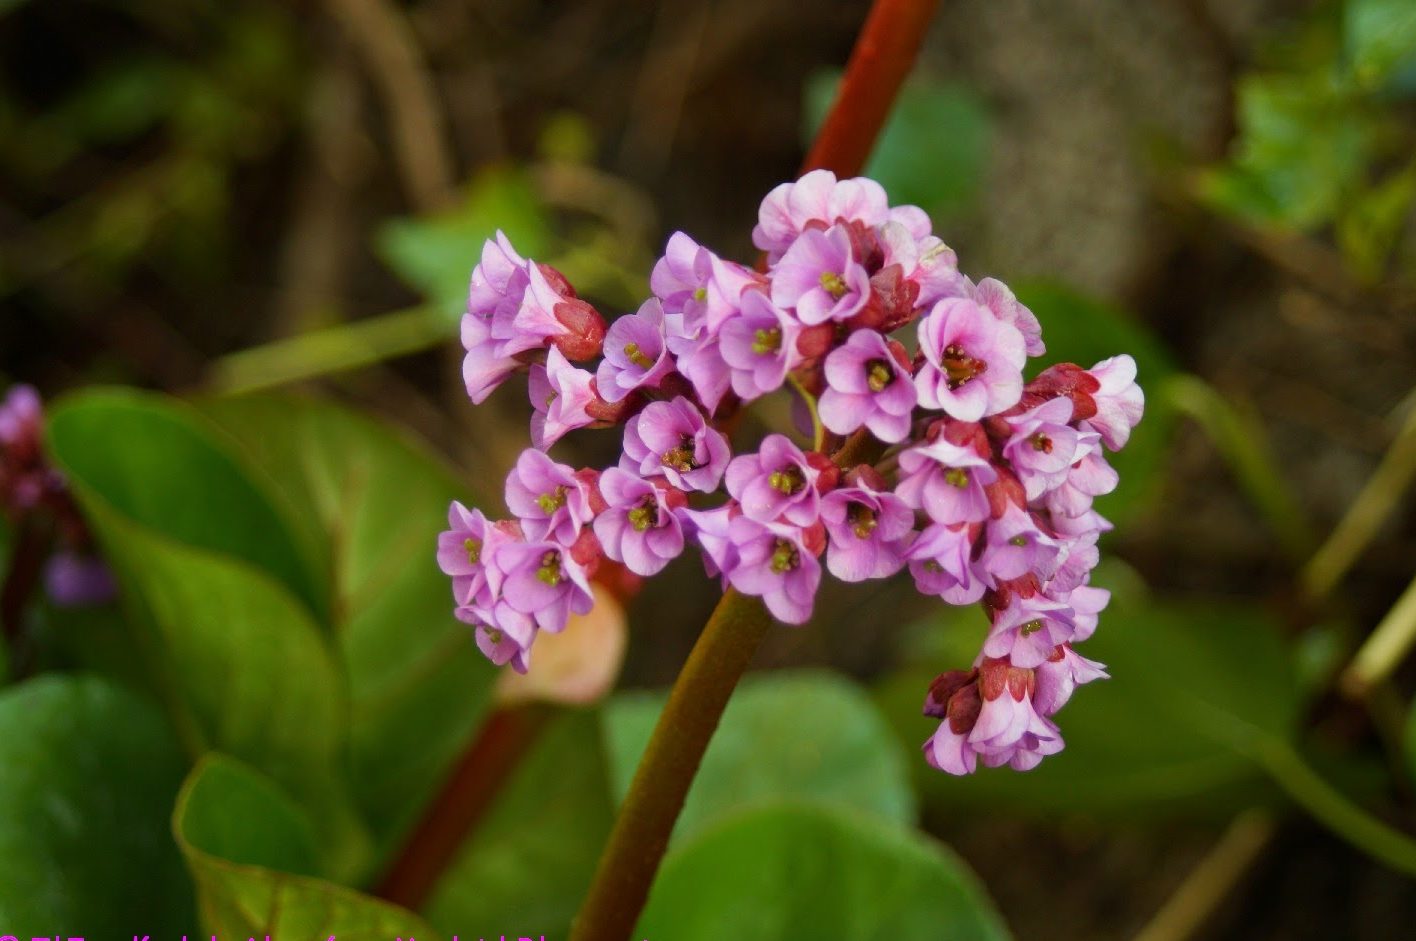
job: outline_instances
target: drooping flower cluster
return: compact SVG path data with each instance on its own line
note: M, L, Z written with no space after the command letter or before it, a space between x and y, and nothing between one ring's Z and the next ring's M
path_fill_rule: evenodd
M45 588L55 604L62 606L84 606L107 602L117 590L107 566L94 552L93 540L68 491L64 478L49 462L42 448L43 408L38 392L28 385L13 386L0 404L0 509L17 529L29 528L38 533L53 529L53 550L44 569Z
M589 610L589 581L606 558L643 577L658 573L690 544L699 547L708 575L761 600L778 621L799 625L810 619L823 568L844 582L885 578L907 569L919 590L955 605L981 603L992 624L973 669L942 674L929 690L925 713L943 720L924 748L931 765L960 775L978 764L1028 769L1063 746L1053 717L1079 685L1106 674L1072 647L1092 634L1109 595L1088 583L1106 523L1091 504L1118 484L1103 452L1123 447L1144 406L1131 358L1122 354L1088 369L1063 363L1025 382L1026 359L1044 353L1039 322L1000 281L968 279L918 207L891 206L878 183L815 171L771 191L762 204L753 237L764 256L760 271L725 259L677 232L651 273L652 298L608 327L553 268L522 259L502 235L489 242L472 277L463 331L466 385L476 403L518 370L529 371L533 442L506 480L506 501L514 519L496 522L454 503L438 561L452 578L458 616L473 626L481 649L495 662L526 670L538 631L562 631L570 614ZM723 427L743 405L786 386L811 415L814 435L806 447L781 433L767 434L752 451L733 455ZM543 452L570 430L623 426L623 452L618 464L601 472L558 464Z

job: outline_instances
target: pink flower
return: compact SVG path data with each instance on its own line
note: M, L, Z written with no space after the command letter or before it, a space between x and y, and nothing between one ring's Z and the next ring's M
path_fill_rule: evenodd
M648 576L656 574L683 551L685 542L681 522L674 510L686 505L684 492L660 486L619 468L611 467L602 474L599 482L600 490L609 506L594 519L594 530L606 555L611 559L624 563L635 575Z
M801 327L786 311L776 306L761 292L749 291L743 295L741 312L724 323L719 334L721 358L730 370L730 379L734 392L745 401L757 398L781 387L789 370L798 364L797 339Z
M667 339L668 347L675 359L678 372L688 380L700 401L710 414L716 411L722 399L729 391L732 371L722 357L720 334L704 329L698 336L692 337L670 334Z
M662 476L677 488L711 493L718 488L731 454L726 436L708 426L701 412L686 399L680 396L671 401L653 402L626 424L624 439L624 453L619 466L643 477Z
M530 425L532 443L536 448L544 451L567 432L588 426L595 420L586 411L597 399L593 383L594 377L586 370L572 366L556 348L552 347L548 353L546 365L536 364L531 367L528 379L528 393L533 410Z
M505 497L508 508L519 520L527 538L532 540L551 539L565 546L572 545L585 525L589 524L593 516L590 490L579 474L567 465L558 464L540 450L524 450L506 480Z
M986 544L978 563L980 571L990 584L1015 579L1029 573L1037 575L1040 582L1050 578L1056 568L1061 549L1058 543L1040 529L1030 513L1010 503L999 518L991 521L986 527Z
M772 434L763 439L759 453L735 457L727 466L726 483L728 491L740 504L744 515L759 522L768 523L781 519L799 526L809 526L817 521L820 514L820 484L824 483L822 470L815 466L799 448L783 435Z
M1044 716L1054 715L1068 702L1076 686L1108 677L1105 666L1076 654L1069 644L1058 646L1049 659L1035 669L1035 688L1033 696L1033 703L1038 713Z
M1018 301L1012 291L1002 282L992 278L985 278L976 285L968 285L967 296L980 305L987 308L1001 321L1016 327L1025 339L1025 349L1028 356L1041 356L1046 352L1041 336L1041 327L1035 315L1025 306Z
M918 400L903 348L872 330L862 329L852 333L846 342L828 355L824 363L824 372L828 385L818 402L822 424L836 434L849 434L864 425L880 440L893 443L904 440L909 432L911 414Z
M531 647L537 632L535 621L530 617L513 609L505 600L499 599L489 605L473 604L459 606L455 613L459 620L473 627L475 640L482 653L493 663L499 666L510 664L518 673L525 673L529 669Z
M1029 598L1014 597L1007 607L993 612L993 622L982 649L984 657L1007 659L1017 667L1032 668L1044 663L1058 645L1073 640L1075 632L1074 611L1067 603L1050 599L1042 595L1035 595Z
M739 561L736 547L730 539L730 527L732 519L739 514L736 503L730 503L723 506L708 510L695 510L684 508L675 510L686 534L702 551L705 570L710 578L722 576L724 590L728 587L725 573L736 567Z
M1071 401L1064 396L1051 399L1019 415L1005 419L1012 430L1012 435L1003 446L1003 454L1024 486L1027 499L1033 500L1067 482L1072 464L1094 447L1098 437L1095 432L1078 432L1069 425L1073 410Z
M619 402L632 391L641 388L654 388L675 368L667 347L664 310L658 300L650 299L641 306L636 314L620 317L611 324L605 338L604 357L596 373L598 391L607 402Z
M887 194L877 182L864 177L838 181L830 170L814 170L803 175L798 181L778 185L764 199L759 210L759 221L752 234L754 245L769 253L769 261L776 262L811 222L834 224L839 220L859 222L869 227L882 226L890 217Z
M519 526L513 522L495 523L487 520L480 510L467 508L455 500L449 508L449 530L439 534L437 559L440 569L451 577L454 597L458 605L477 603L488 605L500 590L500 572L488 566L493 550L503 542L517 541L521 538Z
M938 596L950 604L959 605L971 604L982 597L987 587L983 579L975 572L971 559L973 540L968 525L952 526L936 523L925 528L907 549L905 556L917 588L922 594Z
M1100 384L1100 390L1092 394L1097 408L1096 415L1086 420L1085 424L1099 433L1107 448L1114 451L1124 446L1128 440L1132 429L1140 422L1144 409L1144 394L1135 382L1136 364L1131 356L1123 354L1103 361L1086 371Z
M999 478L991 463L970 448L956 445L941 436L931 443L910 448L900 454L899 463L901 476L895 492L911 507L924 510L933 522L944 524L955 524L984 521L992 514L986 488Z
M501 544L494 552L493 563L505 573L500 598L512 611L529 616L539 629L555 633L563 629L571 614L587 614L593 606L593 597L584 568L573 559L570 549L555 542L541 540Z
M814 599L820 580L820 566L815 554L807 547L803 529L784 523L761 523L744 515L731 519L729 537L736 553L736 562L726 574L730 583L742 593L761 597L774 617L787 624L804 624L811 616Z
M850 237L843 226L833 226L827 230L807 229L794 241L772 271L771 297L774 304L784 308L793 308L801 322L808 325L849 319L862 308L870 294L870 276L853 256Z
M989 311L969 299L947 298L938 302L921 321L919 328L920 350L926 360L915 377L920 403L929 408L937 408L960 420L972 421L1004 411L1018 402L1022 393L1022 367L1026 359L1024 338L1017 328L1000 320Z
M879 491L861 481L857 485L833 490L821 498L821 517L830 539L827 555L827 569L841 581L852 582L888 577L903 568L903 542L913 529L914 513L893 493Z

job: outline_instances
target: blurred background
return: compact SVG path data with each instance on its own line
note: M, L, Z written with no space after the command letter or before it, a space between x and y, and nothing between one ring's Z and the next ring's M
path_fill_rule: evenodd
M932 727L917 711L930 676L973 659L983 624L977 611L942 613L906 585L827 590L811 628L773 632L758 668L829 667L862 683L901 739L925 829L947 841L978 874L1017 938L1407 938L1416 924L1416 883L1335 834L1349 805L1410 834L1416 827L1416 726L1407 718L1416 669L1401 659L1355 679L1347 665L1416 573L1416 265L1416 5L1408 0L1054 0L945 0L870 168L896 201L924 206L970 276L1003 278L1042 320L1051 362L1134 354L1148 416L1118 464L1124 486L1099 506L1116 523L1100 578L1117 596L1087 654L1110 664L1115 680L1084 689L1059 717L1069 750L1028 776L992 771L961 782L928 772L913 750ZM512 390L473 410L462 389L456 319L482 240L501 227L524 253L554 264L608 315L635 309L666 236L679 228L727 256L749 261L758 201L794 174L864 18L864 3L427 0L226 0L0 0L0 375L54 395L83 386L116 383L186 394L308 388L408 429L456 464L468 499L499 512L500 481L525 442L526 403ZM622 688L670 684L714 600L715 588L686 557L634 599ZM620 445L615 433L590 433L562 447L569 463L609 464Z

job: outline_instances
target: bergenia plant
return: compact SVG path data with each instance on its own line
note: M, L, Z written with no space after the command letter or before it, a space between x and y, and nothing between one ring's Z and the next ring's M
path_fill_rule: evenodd
M879 183L820 169L772 189L761 204L752 240L763 254L757 267L723 258L682 231L671 236L650 277L652 297L608 326L559 271L524 257L498 232L473 271L463 330L465 383L475 403L518 374L526 376L533 413L528 446L505 482L510 518L497 521L454 503L438 560L452 580L456 610L492 662L534 671L536 641L593 606L590 583L607 564L650 578L691 547L726 592L675 688L624 806L578 925L632 922L718 714L770 621L794 627L808 623L824 577L855 583L908 573L918 590L951 605L980 605L989 622L974 663L941 674L924 693L924 713L940 722L923 746L925 762L951 775L1004 765L1026 771L1064 747L1056 716L1077 688L1107 673L1074 649L1094 632L1109 593L1089 583L1107 521L1091 505L1119 482L1104 455L1123 446L1144 409L1133 360L1125 354L1092 366L1054 365L1027 378L1028 359L1045 353L1041 324L1002 282L967 278L921 208L890 205ZM545 452L576 429L620 427L623 453L611 468L572 468ZM791 394L803 427L730 442L739 412L759 397Z
M744 595L758 596L776 621L794 626L808 623L823 576L856 583L907 572L919 591L953 605L980 603L990 625L973 665L941 674L925 695L925 713L942 721L924 746L924 760L950 774L970 774L981 764L1027 770L1064 746L1055 717L1077 687L1107 674L1073 648L1092 634L1109 595L1089 583L1098 536L1110 526L1091 504L1118 484L1104 454L1124 445L1144 406L1132 359L1124 354L1089 368L1061 363L1026 379L1027 360L1045 352L1040 323L1002 282L968 278L918 207L891 206L878 183L817 170L771 191L761 205L753 242L765 253L762 271L720 257L682 232L673 234L650 279L654 297L608 326L557 270L521 257L503 234L488 243L473 274L464 326L466 386L475 402L518 373L527 374L533 414L529 446L505 482L510 519L494 521L454 503L438 560L453 582L457 616L471 626L488 658L522 672L533 668L537 635L558 632L593 603L588 584L607 560L649 577L692 546L700 550L707 573ZM785 388L806 408L814 429L800 441L777 431L730 449L728 431L741 407ZM622 426L623 450L616 467L575 469L546 455L552 444L576 428Z

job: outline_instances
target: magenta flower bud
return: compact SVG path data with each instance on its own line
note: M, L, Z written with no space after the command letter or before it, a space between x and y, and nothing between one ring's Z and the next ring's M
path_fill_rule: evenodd
M796 341L802 328L786 311L776 306L761 292L749 291L743 294L741 312L723 324L719 333L721 358L728 368L733 391L746 402L781 388L788 371L800 362Z
M732 519L729 526L729 537L736 555L736 563L725 572L730 583L742 593L761 597L774 617L787 624L803 624L809 621L821 575L819 562L807 543L805 531L800 527L784 523L761 523L744 515Z
M1007 410L1018 402L1022 393L1022 367L1026 361L1025 340L1017 328L1000 320L989 311L969 299L947 298L938 302L920 322L919 331L920 350L925 360L915 377L920 403L926 407L939 409L960 420L973 421Z
M528 449L523 451L506 481L505 497L508 508L519 520L527 538L531 540L550 539L567 547L574 543L581 530L594 516L590 488L570 466L556 463L540 450Z
M974 541L969 525L950 526L936 523L926 527L910 545L904 554L917 588L922 594L938 596L950 604L967 605L977 601L984 595L987 585L975 571L970 558Z
M1124 354L1102 361L1086 372L1100 384L1099 390L1093 394L1096 404L1096 414L1086 419L1086 425L1099 433L1107 448L1114 451L1124 446L1128 440L1132 429L1139 423L1144 411L1144 394L1135 382L1136 364L1131 356Z
M932 443L911 448L901 453L899 459L901 476L895 492L911 507L924 510L933 522L944 524L955 524L984 521L992 515L987 488L998 480L998 472L989 461L970 448L954 444L942 436Z
M50 557L45 566L44 577L46 592L56 607L65 608L88 607L107 603L117 598L117 585L111 571L103 560L94 556L71 551L59 551Z
M531 367L528 379L528 394L533 410L530 422L531 439L534 447L544 451L568 432L591 425L595 420L587 410L597 399L593 376L586 370L572 366L556 347L551 347L545 365L536 364Z
M652 402L626 424L624 439L624 452L619 466L643 477L664 476L675 488L710 493L718 488L731 455L726 436L708 426L701 412L685 398L678 397L668 402Z
M499 545L495 551L493 563L505 573L502 585L502 600L514 611L531 617L539 629L555 633L564 628L571 614L587 614L593 607L594 602L585 568L572 557L571 550L556 542L542 540Z
M809 526L817 521L820 515L820 490L824 485L822 470L814 465L802 451L784 435L772 434L764 438L759 452L736 457L727 465L726 482L728 492L740 503L743 514L756 521L768 523L782 519L798 526Z
M870 295L870 275L852 254L850 237L844 226L832 226L829 230L807 229L795 240L772 271L771 299L778 307L794 309L799 320L808 325L847 320L861 310Z
M550 342L571 361L586 361L601 355L606 329L604 320L596 309L585 301L575 298L568 298L553 307L553 315L564 329L563 333L552 336Z
M824 365L824 373L828 386L819 400L819 413L823 425L836 434L849 434L864 425L880 440L893 443L904 440L909 434L911 414L917 403L917 396L903 347L872 330L861 329L852 333L845 343L827 356Z
M1073 409L1070 400L1059 396L1005 421L1011 430L1011 437L1003 444L1002 452L1023 485L1028 499L1033 500L1067 482L1072 464L1095 447L1099 437L1095 432L1079 432L1069 425Z
M667 347L664 310L658 300L650 299L641 306L636 314L618 318L609 327L605 340L604 360L600 363L596 375L598 392L609 402L618 402L635 389L654 388L675 368Z
M594 521L594 531L608 557L622 563L634 573L643 576L655 575L684 550L685 541L681 522L675 513L675 502L680 509L685 505L683 492L656 486L651 482L619 468L609 468L600 477L600 491L609 505Z
M903 543L913 530L914 514L901 499L892 493L878 490L862 482L856 485L833 490L821 498L821 516L830 540L827 555L827 569L841 581L852 582L888 577L903 568Z

